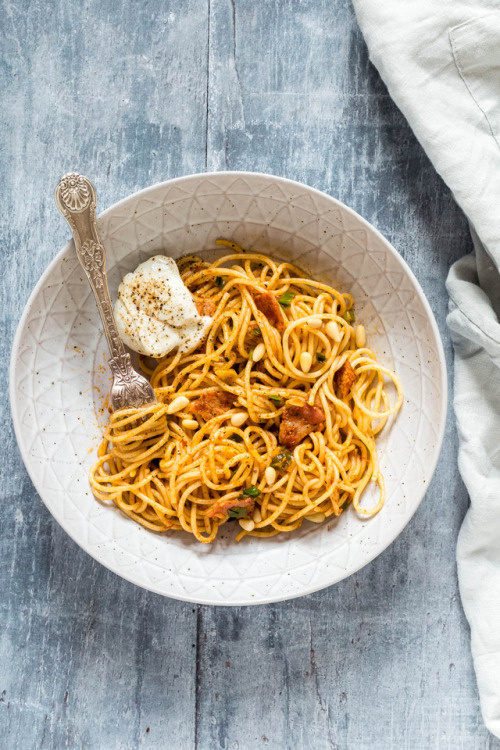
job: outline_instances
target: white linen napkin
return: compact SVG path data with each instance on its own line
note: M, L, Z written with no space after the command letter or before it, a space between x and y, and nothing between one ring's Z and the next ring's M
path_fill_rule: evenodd
M451 268L447 283L450 299L449 325L455 349L455 407L459 436L459 468L472 502L459 535L457 554L460 594L471 629L471 643L484 721L491 732L500 738L500 302L500 13L498 0L353 0L359 24L367 42L371 59L431 160L470 220L476 253L460 260Z

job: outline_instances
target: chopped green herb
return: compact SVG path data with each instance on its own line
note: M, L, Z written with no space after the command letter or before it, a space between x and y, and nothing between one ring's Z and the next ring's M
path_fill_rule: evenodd
M228 513L229 517L234 518L241 518L247 515L248 511L248 509L247 508L235 507L236 508L231 508Z
M317 352L316 355L316 357L319 362L323 362L326 360L326 356L322 353L321 352Z
M257 337L262 337L262 332L260 328L261 327L256 327L251 333L252 336Z
M251 486L246 488L245 488L240 496L241 497L249 497L254 498L258 497L261 493L261 491L254 485Z
M287 291L279 298L278 299L279 304L284 307L286 307L290 305L292 300L293 299L295 295L293 292Z
M280 405L282 402L282 397L278 395L271 395L270 394L269 399Z
M286 469L291 463L293 459L292 454L288 448L283 448L274 458L271 463L271 467L278 469Z
M353 308L346 310L346 311L342 317L347 321L345 322L353 323L355 319L355 313Z
M242 443L243 442L243 438L237 433L233 433L229 438L231 440L238 443Z
M216 277L215 282L216 286L220 289L222 289L225 283L222 277Z

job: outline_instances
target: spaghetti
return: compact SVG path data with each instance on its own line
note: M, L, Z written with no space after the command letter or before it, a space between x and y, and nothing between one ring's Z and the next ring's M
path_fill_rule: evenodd
M299 528L305 519L316 522L340 515L350 503L361 516L373 516L385 503L384 481L378 467L375 438L403 402L401 383L395 374L378 363L373 352L366 346L363 326L354 326L353 296L304 276L296 266L256 253L244 252L231 242L217 241L233 251L210 264L191 255L177 262L183 280L204 313L214 318L204 342L192 353L172 352L151 368L146 357L140 360L154 387L159 403L139 409L124 409L112 414L89 479L94 493L102 501L112 500L120 510L143 526L154 531L185 530L202 542L213 542L221 525L234 518L239 522L238 541L245 536L269 537ZM378 483L379 501L369 509L360 506L360 497L370 481ZM392 380L396 393L392 406L385 385Z

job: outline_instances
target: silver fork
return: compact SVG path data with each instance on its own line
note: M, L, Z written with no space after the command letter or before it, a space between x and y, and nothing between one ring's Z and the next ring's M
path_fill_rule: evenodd
M111 405L114 411L122 408L137 407L156 402L154 390L148 381L133 368L130 358L118 333L107 282L105 262L105 250L97 229L96 216L97 197L95 187L89 179L77 173L69 173L60 180L55 190L55 199L57 206L71 228L78 258L86 274L95 297L111 355L109 362L113 377L111 392Z

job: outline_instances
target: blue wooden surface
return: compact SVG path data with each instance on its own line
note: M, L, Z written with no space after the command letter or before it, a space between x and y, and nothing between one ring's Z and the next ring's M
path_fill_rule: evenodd
M16 448L7 404L6 373L14 330L32 286L69 234L52 201L52 190L62 173L74 168L95 178L102 208L152 182L207 169L259 170L297 179L334 195L364 215L392 241L418 276L438 320L451 370L451 347L445 324L447 304L444 282L449 264L471 248L466 223L371 66L348 0L143 0L44 3L40 0L2 1L1 111L2 256L1 419L3 452L0 515L1 592L0 607L0 748L32 748L264 750L390 750L499 750L482 723L469 646L469 633L458 598L454 542L468 502L456 465L456 435L451 413L438 470L422 506L400 538L371 565L335 587L298 600L256 608L227 609L192 606L139 590L96 564L69 539L50 517L29 481Z

